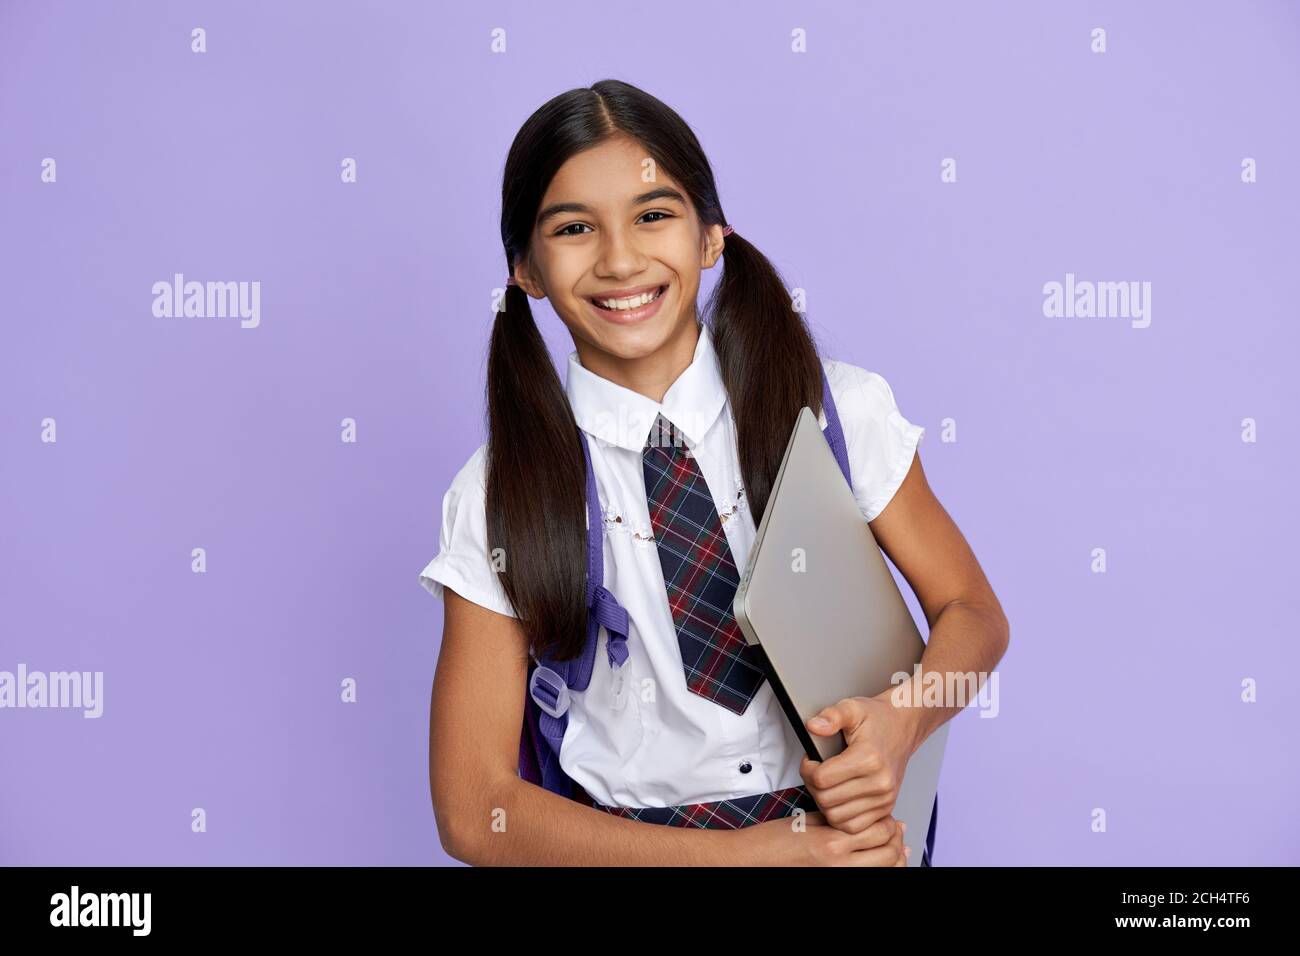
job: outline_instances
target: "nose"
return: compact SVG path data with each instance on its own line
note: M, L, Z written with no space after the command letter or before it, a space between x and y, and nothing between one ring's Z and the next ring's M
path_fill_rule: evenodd
M602 244L596 268L600 274L617 278L634 275L643 270L646 263L646 257L639 249L632 230L627 228L607 230L602 234Z

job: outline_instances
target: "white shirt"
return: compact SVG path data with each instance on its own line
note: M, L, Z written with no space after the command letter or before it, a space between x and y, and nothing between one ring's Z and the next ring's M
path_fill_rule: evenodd
M803 784L798 768L804 753L767 680L740 716L688 690L646 499L641 453L659 411L685 432L713 497L737 568L743 572L757 531L744 495L737 453L736 430L708 328L702 324L693 362L668 389L661 404L583 368L575 350L568 358L566 392L577 423L587 436L604 519L605 584L629 613L628 658L622 669L629 689L621 708L615 706L604 628L600 629L593 676L587 691L573 693L560 758L561 767L598 802L621 807L659 807L735 798ZM883 511L907 473L925 429L902 417L888 382L878 374L844 362L822 360L845 434L855 497L867 521ZM468 600L509 616L517 616L489 561L484 510L485 445L481 445L455 477L443 499L440 551L421 572L420 583L438 598L448 586Z

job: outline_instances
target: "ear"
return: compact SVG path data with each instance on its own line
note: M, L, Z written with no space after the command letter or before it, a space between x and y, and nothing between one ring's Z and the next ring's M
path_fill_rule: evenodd
M725 251L725 240L723 236L723 225L705 225L703 248L701 263L702 269L709 269L714 267Z
M517 261L512 274L517 285L529 296L536 299L545 298L545 291L540 279L535 273L530 262L526 257Z

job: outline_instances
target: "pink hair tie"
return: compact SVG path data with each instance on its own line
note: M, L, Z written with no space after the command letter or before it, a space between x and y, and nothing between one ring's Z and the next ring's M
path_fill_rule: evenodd
M518 284L512 275L506 279L506 286L517 286Z
M723 235L724 237L731 234L734 230L731 225L726 225L723 230Z

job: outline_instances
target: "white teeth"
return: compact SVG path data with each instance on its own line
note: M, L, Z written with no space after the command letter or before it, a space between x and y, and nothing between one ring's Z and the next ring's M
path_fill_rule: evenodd
M662 287L652 292L629 298L601 300L595 300L601 307L611 310L623 311L638 308L656 299L662 291Z

